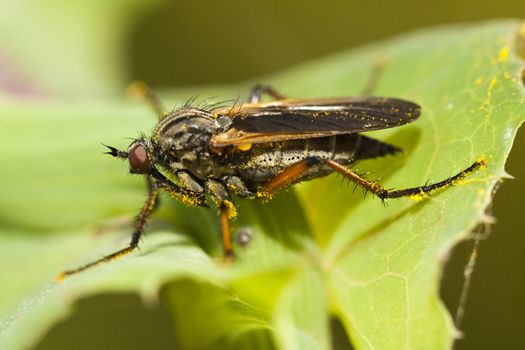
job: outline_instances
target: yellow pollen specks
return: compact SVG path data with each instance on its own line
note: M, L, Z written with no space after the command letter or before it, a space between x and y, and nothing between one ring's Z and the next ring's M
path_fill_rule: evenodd
M479 164L479 169L481 170L485 170L487 167L488 162L485 155L481 155L477 160L476 162Z
M201 203L200 202L196 197L186 195L182 195L181 201L185 204L189 206L197 206Z
M150 199L145 208L147 210L151 210L153 207L155 203L157 197L157 193L159 192L154 192Z
M58 283L62 282L65 278L66 274L65 272L63 272L59 273L59 274L55 276L55 282Z
M497 76L493 76L490 81L487 88L487 92L486 93L487 97L483 102L479 108L481 110L488 110L489 106L491 102L492 94L493 90L497 83Z
M409 196L409 200L410 199L416 202L420 202L423 198L424 197L418 194L417 195L413 195Z
M510 50L508 46L505 46L500 50L498 54L498 58L499 62L504 62L507 60Z
M423 200L423 199L427 196L421 193L418 194L410 195L408 198L416 202L419 202Z
M122 250L119 254L115 255L111 260L115 260L121 258L121 257L126 255L130 253L132 250L133 249L130 248Z
M213 113L213 118L218 119L219 116L218 113Z
M256 194L256 198L261 199L265 200L263 201L268 201L272 198L272 194L268 192L259 190Z
M490 98L492 95L492 91L495 86L497 82L497 79L495 75L491 80L487 89L487 96Z
M482 84L484 80L484 76L482 76L478 77L475 81L474 84L479 86L480 85Z
M456 186L463 186L467 184L472 183L473 181L469 179L470 180L464 180L463 178L468 175L463 173L462 172L462 177L453 181L453 185Z
M235 219L237 216L237 211L235 207L232 202L228 200L224 200L223 202L226 206L228 209L228 218L231 219Z
M179 200L184 204L191 207L198 206L201 204L201 199L197 196L193 195L190 193L181 192L177 192L172 190L168 187L164 187L165 191L169 194L175 198Z

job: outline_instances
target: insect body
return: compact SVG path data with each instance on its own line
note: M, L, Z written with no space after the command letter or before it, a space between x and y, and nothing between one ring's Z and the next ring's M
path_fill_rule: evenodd
M391 190L361 176L347 167L358 160L372 158L400 152L400 148L360 134L362 132L399 126L416 120L420 114L420 107L412 102L391 98L369 97L288 100L268 86L257 86L252 91L249 103L239 107L201 108L185 106L163 116L151 137L134 140L126 152L109 146L109 155L128 160L131 173L145 175L150 185L149 193L135 224L131 241L128 247L79 268L63 272L58 278L77 273L97 264L111 260L134 250L137 246L146 221L154 208L159 191L164 191L187 205L207 207L206 198L210 196L219 210L224 251L225 256L233 256L230 220L237 214L231 196L268 199L277 191L294 183L327 175L335 171L383 199L407 196L422 196L451 184L486 164L486 160L480 159L463 171L441 182L407 189ZM259 102L263 93L271 95L277 101L264 103Z

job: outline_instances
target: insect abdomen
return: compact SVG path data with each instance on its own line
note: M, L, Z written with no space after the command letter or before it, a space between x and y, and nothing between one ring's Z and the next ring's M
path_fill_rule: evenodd
M317 157L334 160L341 164L348 164L352 162L359 147L361 135L357 134L346 134L327 137L275 142L268 144L259 144L253 145L249 151L238 153L237 159L233 160L240 176L249 182L258 183L263 183L274 177L280 172L293 164L310 157ZM324 176L332 171L328 168L320 168L316 167L311 169L302 179L303 180L310 178Z
M386 155L392 155L404 151L400 148L392 145L366 136L360 135L360 142L357 151L354 156L355 160L363 159L367 159L385 156Z

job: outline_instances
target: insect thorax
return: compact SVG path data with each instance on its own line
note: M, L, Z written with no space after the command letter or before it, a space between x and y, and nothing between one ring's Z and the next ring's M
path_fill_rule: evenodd
M165 117L156 128L156 138L161 150L167 157L168 164L164 164L173 170L187 169L200 178L204 178L209 174L213 167L208 145L212 136L220 130L220 126L210 113L199 109L189 108L185 108L174 112Z

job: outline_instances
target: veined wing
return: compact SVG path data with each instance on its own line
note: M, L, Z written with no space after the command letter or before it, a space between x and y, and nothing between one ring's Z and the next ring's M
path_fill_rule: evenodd
M246 104L238 108L221 108L213 111L215 115L219 116L223 115L231 118L231 124L225 132L216 135L212 138L211 145L219 148L234 145L261 143L355 133L390 128L409 123L417 119L420 114L420 108L417 104L400 99L379 97L348 97L346 98L309 99L290 99L266 103Z

